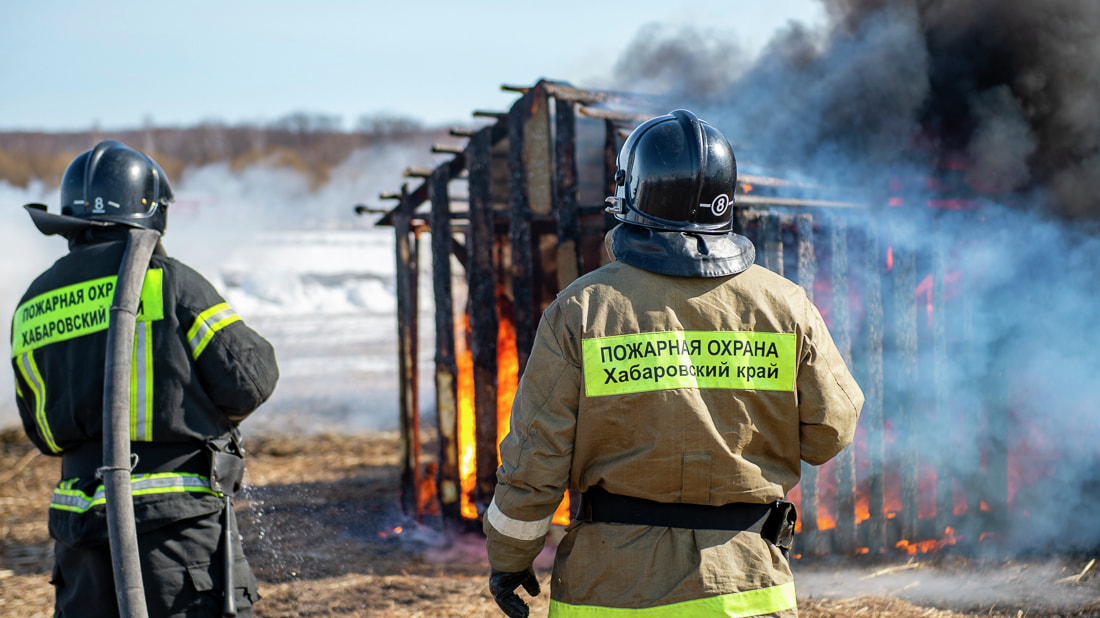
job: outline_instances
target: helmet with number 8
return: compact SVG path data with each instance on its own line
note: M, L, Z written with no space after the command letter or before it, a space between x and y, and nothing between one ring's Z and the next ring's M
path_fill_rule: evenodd
M107 140L78 155L67 168L62 180L60 193L61 215L48 214L44 206L36 204L28 205L27 209L39 230L46 234L59 234L67 236L90 227L121 225L151 229L163 233L166 226L166 211L174 196L166 175L159 165L148 156L117 141Z
M618 155L615 196L607 198L608 211L624 222L661 230L721 234L732 231L732 213L737 175L735 155L727 139L716 129L687 110L680 109L644 122L630 134Z

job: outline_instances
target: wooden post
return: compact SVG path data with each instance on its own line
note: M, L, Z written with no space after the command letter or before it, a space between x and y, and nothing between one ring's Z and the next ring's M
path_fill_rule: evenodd
M981 506L983 495L981 488L986 484L981 472L980 432L979 425L983 415L982 402L972 394L973 388L965 388L961 391L967 395L959 403L960 414L970 422L961 423L959 429L962 445L958 467L966 490L967 514L962 533L968 544L975 544L980 537L983 521ZM977 343L974 326L974 314L977 291L973 274L968 268L964 268L959 282L961 293L959 328L960 332L960 358L962 367L976 368L980 366L975 349ZM971 218L967 223L973 227L978 223Z
M525 161L525 139L527 123L531 115L531 107L536 99L535 90L530 90L513 105L508 115L509 163L509 201L511 216L510 224L513 304L515 313L515 331L519 374L523 373L532 346L537 319L534 307L534 287L533 274L535 270L530 223L531 217L528 196L528 182ZM492 304L483 307L496 306L495 299ZM545 95L541 99L545 105Z
M401 414L400 434L401 450L401 502L404 512L419 519L419 499L420 475L418 466L420 445L419 440L418 379L417 367L418 333L417 315L418 311L417 285L418 279L418 240L411 228L411 217L415 205L410 201L406 185L402 185L400 204L393 217L396 244L397 264L396 276L398 312L400 404Z
M467 238L467 251L469 266L467 273L469 293L467 313L471 331L470 345L474 376L474 403L476 430L475 436L477 481L475 495L480 510L488 505L495 489L498 464L496 446L498 424L496 395L497 375L496 341L498 333L496 306L496 280L494 264L494 215L490 198L491 151L491 129L487 127L478 131L472 136L467 148L469 159L469 222Z
M900 474L900 488L902 508L901 519L901 533L903 538L911 543L916 542L918 533L919 506L918 501L919 465L915 416L917 412L916 396L919 376L918 353L916 285L916 255L913 249L906 245L906 231L901 222L895 222L893 252L894 259L893 278L895 331L894 351L895 355L894 362L895 367L893 387L896 395L893 415L898 435Z
M439 437L439 459L437 483L441 514L445 523L460 520L460 482L457 428L457 388L458 374L455 345L455 322L453 304L451 259L453 241L448 190L449 174L444 165L435 169L429 178L429 194L431 205L431 222L432 278L435 303L435 320L436 342L435 371L436 402Z
M603 152L605 197L615 195L616 188L615 177L617 169L617 157L619 149L616 124L608 118L604 123L604 145ZM605 230L609 230L619 223L611 213L604 212L604 224Z
M947 306L945 289L946 269L947 234L944 219L949 213L942 213L933 226L932 253L933 383L933 424L938 427L936 451L940 454L936 459L936 535L943 533L948 526L956 526L953 511L953 497L954 457L945 455L953 451L952 438L955 434L951 429L949 405L947 324L950 317Z
M847 220L840 216L831 216L830 220L831 290L833 323L830 329L833 338L847 367L852 368L850 323L848 297L849 291L848 230ZM853 552L856 546L855 521L855 455L854 446L848 446L837 456L835 468L836 482L836 541L834 547L848 553Z
M866 233L864 277L863 281L866 330L865 343L865 378L862 383L865 399L861 421L866 429L868 467L869 471L868 500L869 513L867 543L871 554L878 554L887 548L885 532L885 494L884 471L885 453L883 411L883 392L884 386L883 363L884 315L881 281L882 260L877 221L873 219L867 222Z
M763 216L763 229L761 234L763 247L763 266L767 269L784 276L783 249L780 214L775 213L769 213Z
M554 211L557 215L558 249L557 269L558 277L557 286L560 291L579 276L584 270L580 248L581 243L577 202L576 122L573 102L558 98L555 107L555 167L556 177L555 206Z
M801 485L801 513L799 517L802 523L802 534L805 538L807 549L803 552L812 555L821 553L820 544L818 540L818 517L819 513L817 491L818 469L802 461ZM814 299L814 283L816 276L816 257L813 238L814 218L809 214L798 214L796 218L796 232L798 241L798 283L804 290L811 303Z

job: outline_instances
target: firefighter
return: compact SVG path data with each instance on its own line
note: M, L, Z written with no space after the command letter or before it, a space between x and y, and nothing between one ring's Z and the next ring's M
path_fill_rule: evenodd
M818 466L840 452L852 439L863 398L818 312L799 286L757 265L752 242L731 230L737 164L731 146L721 132L684 109L643 122L629 135L617 159L616 196L607 199L619 224L609 235L614 261L572 282L543 313L512 411L511 430L502 443L495 495L484 516L492 595L508 617L528 616L528 608L516 589L537 596L540 586L531 564L542 548L553 514L567 488L582 494L578 513L557 548L550 584L550 616L797 616L794 585L787 557L795 522L794 506L783 499L799 480L801 460Z
M254 575L241 550L229 496L238 488L244 469L238 424L270 396L279 377L272 345L245 324L202 275L165 254L159 241L144 276L134 338L130 392L131 486L146 604L150 617L221 616L225 607L250 617L252 603L258 599ZM162 169L152 158L117 141L103 141L75 158L64 173L60 192L61 214L51 214L43 204L25 206L40 232L67 237L70 251L35 280L21 299L12 323L12 363L16 378L16 400L25 432L40 452L61 458L61 480L53 493L47 521L55 545L55 617L118 617L103 485L96 472L103 464L104 364L111 299L131 226L164 232L172 190Z

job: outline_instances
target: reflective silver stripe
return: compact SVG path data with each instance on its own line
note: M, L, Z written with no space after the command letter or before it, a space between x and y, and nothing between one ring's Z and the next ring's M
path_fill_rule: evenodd
M199 314L194 324L188 332L188 342L192 352L192 358L196 360L209 342L215 332L241 319L227 303L220 303Z
M218 493L210 488L209 478L193 474L167 473L132 475L131 485L132 495L138 495L183 492ZM83 512L95 506L106 502L105 488L99 484L91 498L79 490L71 489L71 481L62 482L56 489L51 500L51 507L69 511Z
M135 329L133 359L131 370L131 395L130 402L131 424L131 439L135 441L152 441L152 347L152 321L138 322Z
M504 514L496 505L494 497L486 513L486 517L493 528L506 536L523 541L536 540L545 536L550 528L553 514L536 521L525 521L512 518Z
M45 395L45 387L33 357L33 350L29 350L20 355L19 366L21 373L31 389L34 397L35 418L40 436L52 452L57 453L61 451L54 439L46 416Z

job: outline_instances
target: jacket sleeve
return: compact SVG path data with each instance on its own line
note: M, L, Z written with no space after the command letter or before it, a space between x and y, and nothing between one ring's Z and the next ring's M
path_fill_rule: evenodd
M864 395L852 376L833 340L817 308L806 299L803 323L803 346L797 373L797 389L800 424L800 458L813 465L820 465L835 456L852 441L860 411L864 402Z
M483 528L487 538L487 550L490 563L496 569L508 572L521 571L529 567L542 548L554 514L568 486L572 457L580 389L580 368L566 358L556 322L560 315L557 305L553 303L544 314L537 330L534 344L512 408L510 432L501 443L501 460L494 497L485 515Z
M269 398L273 391L279 376L274 350L270 343L245 324L241 318L215 290L211 284L191 269L185 266L181 267L180 298L177 310L180 327L183 331L199 381L214 404L225 413L230 422L239 423Z

